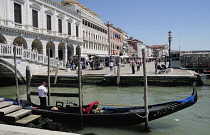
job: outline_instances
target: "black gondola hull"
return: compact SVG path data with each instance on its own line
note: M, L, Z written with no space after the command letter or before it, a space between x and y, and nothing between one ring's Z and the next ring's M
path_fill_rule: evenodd
M144 107L139 107L119 108L106 108L106 112L107 111L111 113L104 113L96 114L98 113L83 114L83 117L80 116L78 107L73 107L69 110L65 108L60 108L57 110L43 109L39 109L27 107L24 108L29 109L31 109L33 114L43 115L42 116L42 117L49 118L62 123L74 126L80 125L81 124L81 120L82 118L83 125L100 126L121 126L134 125L145 122L145 111ZM189 97L183 100L172 101L170 102L160 104L150 105L148 107L149 112L148 117L149 121L157 119L168 115L186 108L196 103L197 101L197 92L194 86L192 95Z

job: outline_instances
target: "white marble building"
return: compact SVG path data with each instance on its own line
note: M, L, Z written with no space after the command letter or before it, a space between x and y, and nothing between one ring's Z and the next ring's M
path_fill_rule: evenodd
M106 25L104 23L99 17L98 15L80 3L75 0L64 0L60 3L63 5L71 9L77 11L82 17L83 26L82 24L83 34L83 39L82 56L87 58L94 55L104 56L108 55L109 44L108 43L108 29ZM75 6L70 6L73 5Z
M58 3L53 0L0 0L0 43L10 45L16 45L21 46L25 49L47 56L49 48L51 58L57 58L65 65L67 61L72 59L72 56L76 55L76 46L79 44L81 47L83 45L82 18L81 14L71 8L66 7Z
M122 53L122 57L128 57L128 41L127 43L128 37L128 33L122 30L123 36L123 46L121 51Z

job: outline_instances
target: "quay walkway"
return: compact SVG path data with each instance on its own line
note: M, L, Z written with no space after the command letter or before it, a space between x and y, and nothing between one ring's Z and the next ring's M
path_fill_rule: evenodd
M146 72L148 76L193 76L197 74L196 72L189 70L175 69L171 72L159 74L155 74L155 69L154 62L150 62L146 63ZM109 67L106 67L102 70L92 70L89 65L87 68L88 69L82 69L82 73L83 75L92 74L98 74L111 75L115 75L115 70L117 67L116 65L111 72ZM135 74L132 74L132 70L128 67L130 67L130 64L124 64L124 67L120 67L120 75L123 76L143 76L143 64L140 68L140 71L136 71L136 67L135 70ZM58 73L58 75L77 75L76 70L71 70L68 72L65 71L67 70L59 70ZM35 74L38 75L47 75L47 71L46 73ZM55 71L53 71L52 70L51 75L55 75ZM162 61L160 64L164 64ZM159 69L157 72L160 71Z
M202 85L202 83L201 79L197 73L193 71L189 70L175 69L166 70L169 72L160 73L158 72L162 70L157 70L157 73L155 73L155 69L154 62L149 62L147 63L146 64L146 70L148 81L148 85L152 85L157 86L161 85L164 86L178 86L192 85L192 83L196 81L198 85ZM105 67L104 69L100 70L92 70L88 65L87 69L82 69L83 80L83 84L96 84L110 86L117 85L117 67L116 65L111 72L109 67ZM130 64L123 64L125 65L120 67L120 81L119 85L122 86L128 86L143 85L144 83L143 66L140 67L140 71L136 71L137 68L135 68L135 74L132 74L132 71L130 67ZM53 84L52 87L54 86L61 87L65 85L68 86L77 86L78 82L77 81L77 71L75 70L70 70L62 69L64 70L59 70L57 76L57 84ZM31 80L32 85L36 86L40 84L41 81L47 81L47 72L45 73L37 74L33 74L32 81ZM51 83L52 85L54 78L55 80L55 75L56 71L52 71L50 74L51 78ZM159 64L164 64L163 62Z
M0 135L77 135L79 134L71 133L63 132L53 131L40 129L32 128L17 126L8 125L4 124L0 124Z

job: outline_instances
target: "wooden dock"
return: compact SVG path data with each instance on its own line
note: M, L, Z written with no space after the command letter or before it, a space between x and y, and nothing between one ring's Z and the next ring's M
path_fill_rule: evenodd
M23 109L22 110L22 106L17 105L13 105L13 102L5 101L4 102L4 98L0 98L0 119L4 121L5 123L17 125L26 125L40 118L42 116L40 115L33 115L31 110Z

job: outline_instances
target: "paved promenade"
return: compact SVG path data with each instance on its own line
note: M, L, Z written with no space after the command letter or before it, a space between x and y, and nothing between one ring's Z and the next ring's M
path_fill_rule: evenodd
M172 69L172 72L165 73L159 74L155 74L155 69L154 62L148 62L150 63L146 63L146 71L148 76L195 76L193 75L197 73L195 72L190 70ZM130 64L124 64L124 67L120 67L120 75L125 76L143 76L143 64L140 68L140 71L135 71L135 74L132 74L132 70L128 67L130 67ZM114 75L115 71L113 68L113 72L112 70L111 72L109 67L106 67L102 70L92 70L89 65L87 68L88 69L83 69L82 72L82 74L99 74ZM65 71L67 70L59 70L58 73L58 75L77 75L76 72L76 70L71 70L68 72ZM50 75L55 75L55 71L54 71L50 73L52 74ZM41 75L47 75L47 73L43 74L38 74ZM165 63L161 63L159 64L163 64ZM159 71L161 70L157 70L157 72ZM117 66L114 67L117 68Z
M40 129L32 128L23 127L17 126L13 126L4 124L0 124L0 135L77 135L79 134L71 133L63 132L53 131Z

